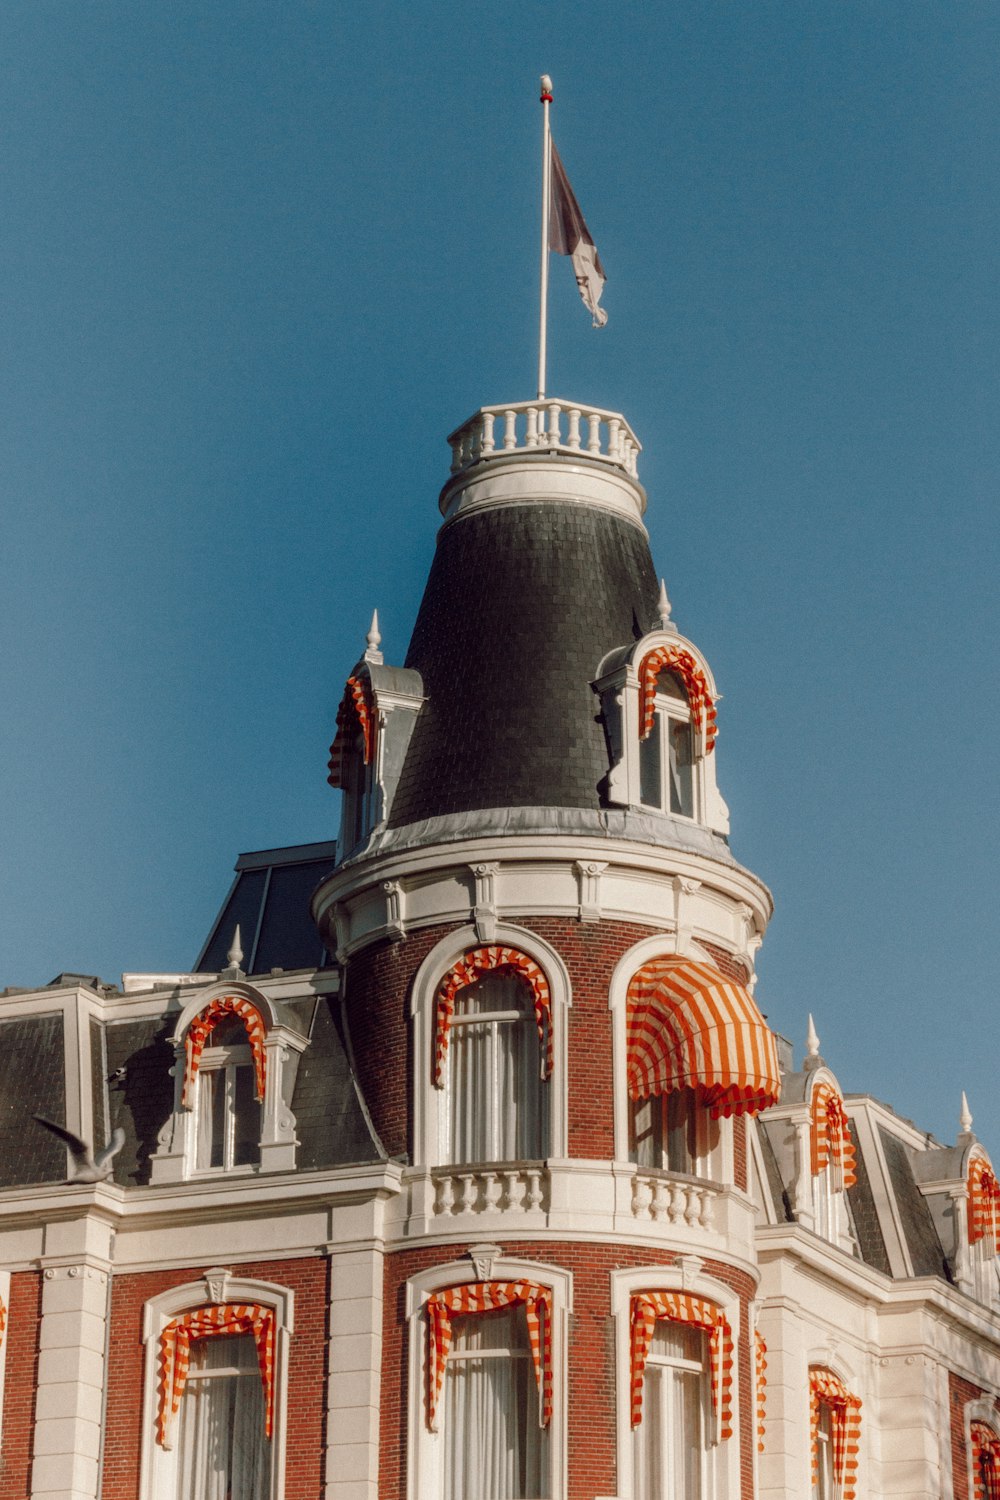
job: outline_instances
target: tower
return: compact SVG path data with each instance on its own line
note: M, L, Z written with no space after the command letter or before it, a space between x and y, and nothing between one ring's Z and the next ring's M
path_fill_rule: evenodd
M451 435L452 471L441 493L438 545L404 666L390 668L371 644L348 678L331 755L331 781L345 790L340 863L312 898L319 933L341 962L354 1067L378 1137L402 1173L385 1260L386 1369L400 1372L390 1406L406 1414L406 1446L383 1442L382 1495L465 1494L473 1474L509 1463L506 1495L653 1495L667 1465L692 1465L734 1497L753 1466L753 1205L748 1192L747 1119L779 1095L776 1043L751 998L754 958L772 909L767 888L733 858L715 773L716 687L705 657L678 629L650 558L636 436L621 415L556 400L481 409ZM516 1372L496 1385L502 1362ZM632 1400L612 1397L623 1380Z

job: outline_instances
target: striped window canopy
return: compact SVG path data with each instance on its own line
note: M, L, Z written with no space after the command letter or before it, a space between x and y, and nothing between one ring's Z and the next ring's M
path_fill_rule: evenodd
M810 1109L810 1147L811 1169L813 1177L829 1168L834 1172L833 1180L838 1189L848 1189L856 1184L856 1164L855 1151L842 1096L833 1084L821 1080L812 1090Z
M985 1240L987 1252L991 1254L1000 1253L1000 1186L988 1159L983 1155L977 1154L970 1160L967 1172L967 1190L968 1235L970 1246Z
M253 1334L264 1391L266 1436L270 1439L273 1429L275 1324L273 1310L256 1304L234 1303L219 1303L205 1306L184 1314L167 1323L160 1334L157 1433L160 1446L166 1446L171 1421L178 1413L188 1374L192 1342L215 1336Z
M766 1420L766 1394L767 1344L758 1330L755 1334L755 1374L757 1417L757 1452L763 1453L765 1444Z
M348 678L340 705L337 712L335 736L330 751L328 783L335 788L344 788L346 783L346 768L357 729L361 730L363 762L366 766L374 760L377 728L376 713L370 679L353 675Z
M191 1023L185 1037L185 1069L182 1093L182 1104L192 1108L201 1056L216 1027L227 1018L234 1017L244 1024L253 1059L257 1100L263 1101L266 1081L266 1056L264 1042L268 1027L261 1012L253 1002L243 996L232 995L214 998Z
M647 1291L632 1295L630 1307L630 1384L631 1424L634 1429L642 1422L644 1374L657 1320L662 1319L699 1328L709 1336L710 1380L713 1410L720 1440L727 1440L732 1434L733 1341L730 1325L722 1310L709 1300L681 1292Z
M553 1062L553 1042L550 986L539 964L525 953L508 946L488 945L471 949L449 969L438 986L435 1005L434 1085L443 1088L450 1030L459 991L480 979L484 974L492 972L520 978L530 990L542 1050L541 1075L543 1079L551 1077Z
M626 1002L628 1095L634 1100L686 1088L694 1089L715 1118L757 1112L777 1102L780 1092L780 1077L775 1039L746 988L709 963L674 955L663 955L643 964L629 983Z
M972 1421L970 1430L973 1476L973 1500L1000 1500L1000 1437L993 1428L981 1421Z
M552 1294L550 1289L526 1279L512 1282L490 1281L467 1283L444 1289L430 1296L426 1305L428 1328L428 1426L435 1431L446 1364L452 1341L452 1318L457 1315L479 1315L518 1305L524 1306L531 1355L539 1396L539 1424L546 1428L551 1421L553 1406L551 1346Z
M647 739L652 731L655 715L656 682L661 673L667 671L674 673L680 680L687 696L694 728L698 734L704 734L705 754L711 754L717 738L717 712L706 676L689 650L675 645L662 645L646 653L639 666L640 710L640 738Z
M833 1480L839 1488L840 1500L856 1500L858 1457L860 1445L861 1400L850 1392L834 1372L824 1367L812 1367L809 1372L810 1392L810 1434L813 1480L817 1479L819 1467L819 1434L821 1407L828 1408L831 1418Z

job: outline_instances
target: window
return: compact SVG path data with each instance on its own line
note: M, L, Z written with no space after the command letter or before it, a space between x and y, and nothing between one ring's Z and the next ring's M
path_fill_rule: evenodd
M700 1105L693 1089L675 1089L670 1092L630 1101L631 1113L630 1159L641 1167L662 1169L694 1175L704 1175L718 1138L718 1122L711 1120L707 1109Z
M524 1309L516 1307L454 1318L453 1340L445 1372L443 1435L445 1447L442 1500L545 1500L549 1495L549 1432L539 1421L539 1403Z
M850 1250L853 1240L853 1225L846 1193L856 1182L855 1148L842 1096L834 1083L820 1080L813 1085L810 1102L810 1166L811 1170L813 1230L831 1243Z
M177 1417L175 1479L171 1500L265 1500L270 1494L270 1445L266 1433L265 1401L255 1341L249 1333L198 1340L192 1344L186 1382Z
M447 1117L444 1159L452 1163L544 1159L548 1154L549 1083L541 1078L541 1048L531 991L521 976L493 970L457 991L450 1026L447 1090L443 1105Z
M633 1500L659 1500L667 1495L682 1500L710 1500L709 1445L710 1400L707 1373L707 1335L699 1328L658 1320L645 1366L641 1423L633 1429Z
M643 805L690 818L696 817L694 766L694 746L689 703L683 685L674 673L665 670L656 679L652 725L648 734L639 740L640 800Z
M813 1493L814 1500L835 1500L833 1456L833 1409L825 1402L820 1400L818 1412L815 1439L815 1451Z
M979 1420L972 1420L969 1430L971 1449L973 1488L974 1500L1000 1500L1000 1438L989 1423Z
M202 1052L197 1078L195 1163L198 1170L225 1170L254 1164L258 1160L262 1123L261 1105L256 1096L256 1079L253 1059L243 1022L233 1018L216 1027L211 1037L213 1045Z
M812 1500L855 1500L860 1442L861 1402L831 1369L818 1366L809 1370L810 1398L810 1429L812 1464Z

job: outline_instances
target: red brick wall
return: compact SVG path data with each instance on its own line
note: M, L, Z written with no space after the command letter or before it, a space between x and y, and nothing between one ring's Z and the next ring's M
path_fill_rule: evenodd
M315 1500L322 1494L325 1442L327 1312L329 1297L329 1263L325 1257L231 1264L230 1268L240 1276L276 1283L295 1292L294 1332L290 1341L285 1500ZM142 1317L144 1305L150 1298L179 1285L201 1279L204 1267L114 1276L112 1291L112 1336L110 1346L102 1500L138 1500L142 1432L144 1349L142 1342Z
M627 1400L627 1393L615 1390L614 1326L611 1309L610 1271L648 1265L653 1269L674 1263L674 1255L639 1248L542 1241L512 1244L509 1251L518 1258L559 1266L573 1273L574 1310L569 1320L568 1353L567 1500L593 1500L594 1494L616 1495L616 1412L618 1399ZM462 1256L465 1246L420 1248L387 1256L385 1265L382 1415L379 1495L382 1500L405 1500L407 1457L406 1392L408 1350L405 1311L405 1284L414 1274ZM748 1304L755 1285L745 1272L708 1260L704 1271L733 1289L740 1296L740 1348L737 1376L739 1428L731 1441L739 1441L743 1500L753 1500L754 1402L748 1332Z
M952 1469L954 1500L972 1500L969 1491L969 1456L967 1445L965 1423L965 1411L968 1404L972 1401L981 1399L986 1393L980 1387L949 1371L949 1404ZM999 1414L1000 1403L995 1403Z
M2 1444L0 1448L0 1500L26 1500L31 1491L30 1476L38 1362L38 1346L41 1311L42 1278L39 1272L15 1272L11 1278L6 1334L6 1367L3 1409Z

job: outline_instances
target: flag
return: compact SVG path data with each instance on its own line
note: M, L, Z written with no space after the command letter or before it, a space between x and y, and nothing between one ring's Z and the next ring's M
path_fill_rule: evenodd
M609 316L599 305L606 279L603 267L554 143L550 141L551 162L550 183L549 250L570 256L582 300L592 315L594 327L603 327Z

